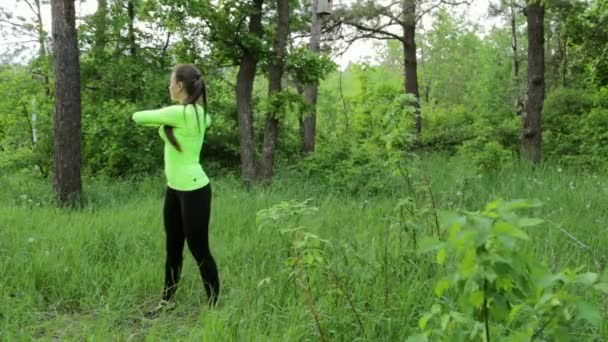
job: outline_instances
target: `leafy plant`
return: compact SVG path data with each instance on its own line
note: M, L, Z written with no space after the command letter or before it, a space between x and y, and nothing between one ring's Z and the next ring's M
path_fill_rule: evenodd
M285 242L290 243L289 250L289 256L284 263L289 273L289 277L294 279L297 286L304 292L308 308L317 326L318 332L322 341L326 340L312 293L309 273L313 268L324 265L325 261L323 257L323 245L329 244L329 241L323 240L316 235L307 231L305 227L299 225L300 220L303 215L310 214L319 210L309 205L309 200L302 202L291 201L287 202L282 202L270 208L261 210L256 215L256 221L259 229L268 228L273 228L279 231Z
M466 212L460 215L453 213L445 217L444 225L448 232L447 239L443 242L427 239L421 249L426 252L435 251L436 263L445 268L446 275L437 282L434 291L437 302L420 319L419 324L422 334L411 337L410 341L442 340L459 341L489 341L497 339L503 341L572 341L571 333L583 324L599 325L602 317L596 304L585 301L585 295L598 291L608 295L608 273L601 277L595 273L567 269L554 273L527 250L525 244L530 238L525 229L542 224L542 220L518 215L517 211L538 207L540 203L518 200L513 202L496 201L489 203L482 212Z

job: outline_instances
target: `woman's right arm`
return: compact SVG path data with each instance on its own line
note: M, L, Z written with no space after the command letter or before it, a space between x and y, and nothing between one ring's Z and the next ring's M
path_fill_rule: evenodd
M181 127L184 125L182 111L180 106L170 106L155 110L140 111L133 114L132 119L138 124L146 126L150 126L157 127L162 125L174 127Z

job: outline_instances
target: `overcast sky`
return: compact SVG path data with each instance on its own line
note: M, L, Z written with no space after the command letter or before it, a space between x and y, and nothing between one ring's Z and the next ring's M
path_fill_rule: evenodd
M471 21L480 23L484 26L488 27L496 23L496 19L489 19L487 13L490 0L469 0L471 5L466 5L458 6L458 12L466 11L466 17ZM357 61L363 58L375 56L375 50L371 41L359 41L351 46L351 47L337 62L344 67L350 62ZM32 12L24 1L14 0L0 0L0 6L9 9L12 13L29 18L33 17ZM96 10L97 4L97 0L77 0L76 5L77 17L92 14ZM28 40L28 37L0 37L0 55L12 42ZM43 20L45 28L49 33L51 29L51 14L50 5L42 5L43 13ZM428 27L432 24L432 20L431 16L427 16L421 25ZM355 0L336 0L335 4L350 4ZM32 49L36 49L36 45L32 44Z

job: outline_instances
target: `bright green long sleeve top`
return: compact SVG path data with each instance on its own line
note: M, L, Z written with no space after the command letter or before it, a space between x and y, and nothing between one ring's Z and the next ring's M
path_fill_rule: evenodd
M192 105L175 105L155 110L141 111L133 114L132 118L138 124L146 126L159 127L159 134L164 143L164 167L167 184L170 188L181 191L191 191L204 187L210 182L200 163L200 155L206 130L210 122L210 118L204 111L203 106L197 105L199 121L197 121L195 109ZM164 131L164 126L172 126L175 137L181 148L181 152L176 149L169 141Z

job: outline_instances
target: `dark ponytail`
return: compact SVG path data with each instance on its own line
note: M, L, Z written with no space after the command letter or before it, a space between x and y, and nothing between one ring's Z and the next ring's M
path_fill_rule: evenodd
M200 133L200 122L199 113L196 104L199 99L202 99L204 111L203 116L203 120L206 128L207 102L207 95L206 86L199 70L192 65L186 64L182 65L178 65L175 69L174 72L176 82L182 82L184 86L186 93L188 96L183 106L185 107L190 104L194 106L197 120L197 126ZM167 138L173 147L181 153L181 148L173 132L173 127L169 126L164 126L164 131Z

